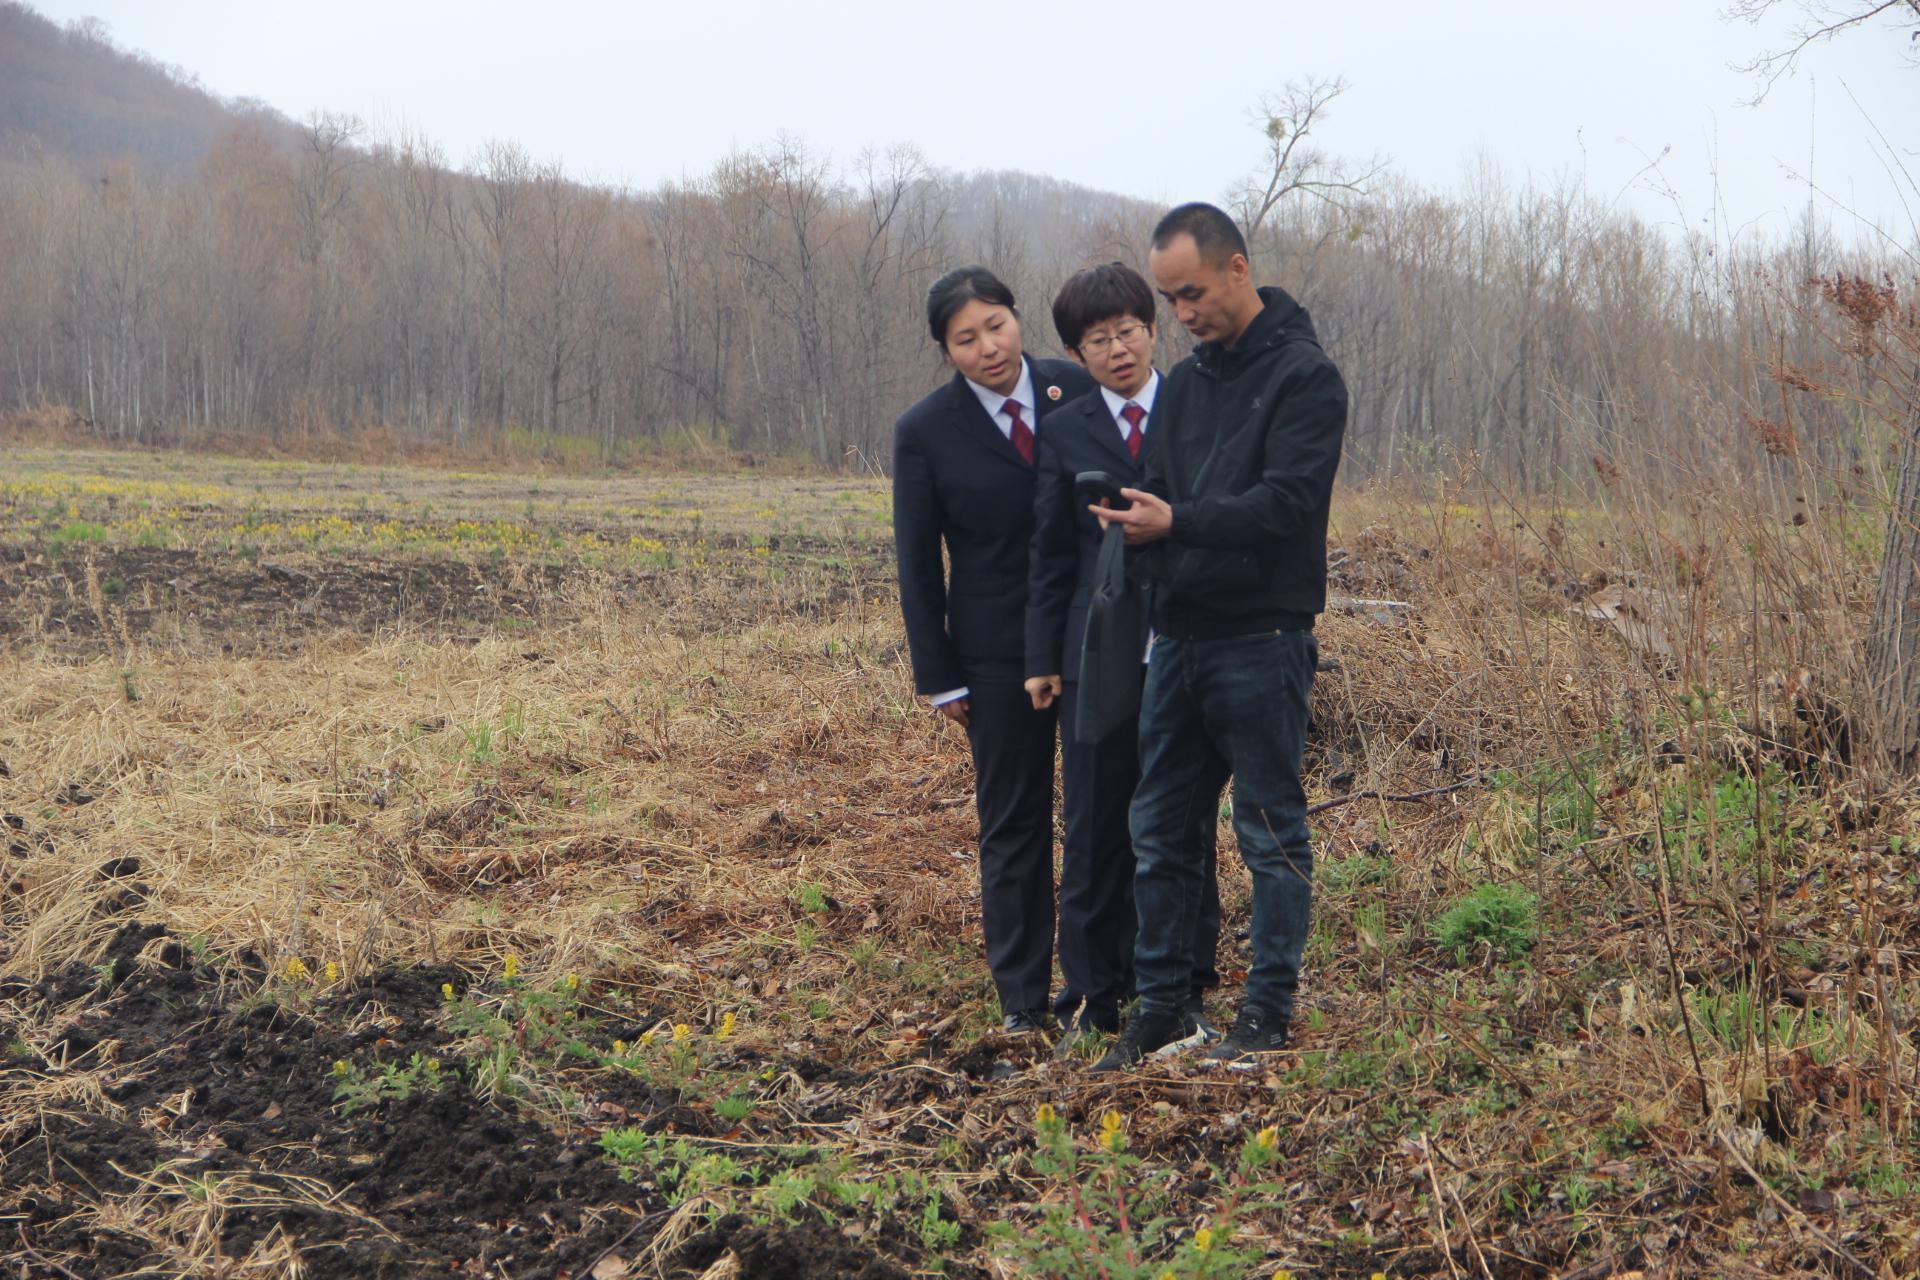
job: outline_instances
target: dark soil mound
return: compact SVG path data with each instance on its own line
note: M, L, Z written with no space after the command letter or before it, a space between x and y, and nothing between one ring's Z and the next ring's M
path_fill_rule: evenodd
M755 1224L736 1214L721 1219L709 1232L685 1247L679 1260L688 1267L704 1270L729 1250L739 1259L741 1280L907 1280L909 1273L894 1263L856 1245L828 1226L809 1223L791 1227Z
M32 1275L210 1274L297 1255L307 1280L349 1280L446 1274L580 1279L615 1244L641 1245L667 1216L656 1192L621 1178L585 1128L561 1133L475 1093L451 1070L438 1085L344 1114L335 1101L335 1061L402 1063L446 1051L441 986L460 975L431 967L384 971L295 1007L258 997L260 969L215 971L156 926L129 923L113 938L104 961L0 992L14 1019L0 1022L0 1216L19 1215L0 1248L0 1271L13 1262ZM907 1274L827 1227L756 1228L723 1220L708 1253L734 1248L750 1275L890 1278ZM677 1099L626 1100L674 1108ZM614 1107L644 1124L655 1117ZM28 1031L46 1054L26 1050Z

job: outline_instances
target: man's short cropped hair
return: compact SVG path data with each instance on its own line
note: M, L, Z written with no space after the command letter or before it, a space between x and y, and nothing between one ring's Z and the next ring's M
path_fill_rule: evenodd
M1167 213L1155 227L1151 242L1154 249L1165 249L1175 237L1184 234L1192 236L1200 258L1214 268L1224 268L1235 253L1252 262L1244 236L1235 221L1219 207L1203 202L1190 202L1176 207Z
M1087 329L1094 325L1123 316L1130 316L1151 327L1155 322L1155 301L1152 288L1140 273L1123 263L1116 261L1084 269L1077 273L1062 286L1052 305L1052 316L1063 347L1077 351Z

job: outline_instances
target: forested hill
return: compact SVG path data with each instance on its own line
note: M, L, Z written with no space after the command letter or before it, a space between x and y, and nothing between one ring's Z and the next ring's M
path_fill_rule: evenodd
M129 161L148 175L187 176L201 163L219 137L246 121L292 146L296 134L290 121L259 102L222 100L202 87L191 73L113 44L102 24L90 19L64 27L11 0L0 0L0 141L31 136L42 147L84 168Z
M1139 263L1159 206L1037 174L951 171L906 139L829 152L792 133L714 157L709 170L642 190L597 187L505 137L454 154L420 132L380 132L339 114L292 121L256 104L222 102L183 72L116 48L97 22L61 29L13 0L0 1L0 414L67 410L101 436L163 444L388 434L440 448L481 449L528 434L612 461L682 438L848 466L886 465L895 417L945 375L923 325L925 289L945 269L977 261L1000 273L1023 304L1029 350L1057 352L1048 303L1075 269L1115 258ZM1349 183L1317 143L1295 148L1342 90L1339 81L1290 87L1276 114L1248 122L1246 186L1179 194L1225 201L1242 218L1258 275L1304 301L1351 390L1346 476L1425 479L1449 456L1483 459L1528 489L1607 474L1600 459L1700 448L1754 472L1788 446L1753 428L1779 396L1768 370L1822 361L1814 277L1907 278L1895 255L1846 246L1812 220L1789 242L1744 235L1717 239L1646 225L1575 181L1509 186L1491 164L1462 192L1434 193L1377 164ZM1793 447L1837 468L1877 449L1837 396L1796 410ZM1157 360L1164 368L1185 350L1179 326L1163 323Z

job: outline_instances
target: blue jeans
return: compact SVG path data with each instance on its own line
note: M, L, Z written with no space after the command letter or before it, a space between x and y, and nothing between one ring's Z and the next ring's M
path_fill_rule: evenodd
M1191 939L1205 884L1205 866L1188 832L1198 809L1216 813L1224 781L1233 778L1233 825L1243 861L1252 875L1252 960L1244 1001L1275 1019L1290 1019L1311 910L1312 856L1301 775L1310 692L1319 652L1311 631L1272 631L1212 640L1155 639L1140 714L1141 779L1131 805L1130 822L1136 859L1135 898L1138 919L1135 964L1142 1011L1177 1012L1186 994L1191 972Z

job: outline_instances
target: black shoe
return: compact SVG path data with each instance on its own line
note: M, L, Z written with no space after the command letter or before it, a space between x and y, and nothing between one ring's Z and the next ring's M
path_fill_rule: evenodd
M1288 1046L1290 1017L1270 1015L1255 1006L1243 1005L1237 1014L1234 1025L1223 1040L1209 1048L1203 1056L1203 1061L1240 1070L1256 1069L1261 1056L1283 1050Z
M1103 1057L1089 1069L1094 1072L1104 1073L1130 1069L1149 1056L1157 1056L1170 1049L1176 1050L1192 1038L1196 1030L1190 1015L1184 1009L1172 1012L1143 1012L1136 1015L1127 1025L1118 1039Z
M1049 1031L1054 1024L1051 1014L1043 1010L1023 1010L1006 1014L1003 1020L1003 1031L1008 1035L1043 1033Z
M1222 1039L1224 1033L1208 1019L1205 1007L1205 990L1196 990L1189 993L1185 1007L1187 1013L1194 1021L1196 1034L1199 1038L1198 1043L1210 1045Z

